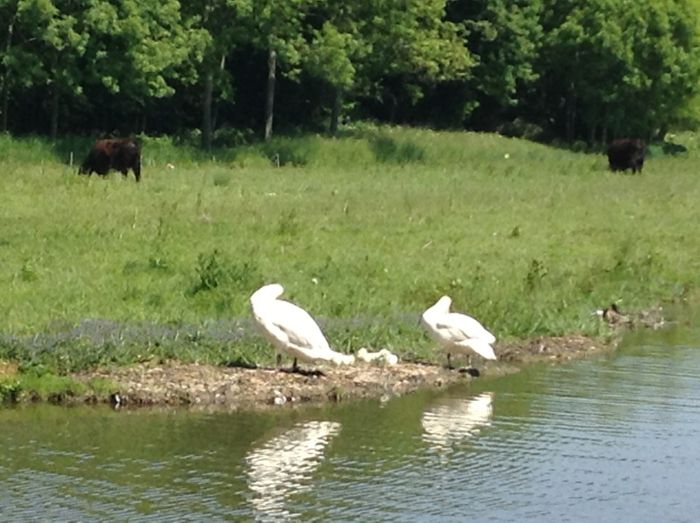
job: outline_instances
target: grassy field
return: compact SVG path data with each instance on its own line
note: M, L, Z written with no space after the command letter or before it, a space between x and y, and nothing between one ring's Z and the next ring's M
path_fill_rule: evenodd
M428 356L433 346L417 322L419 313L445 293L453 296L455 308L476 316L501 339L573 333L601 334L601 325L591 312L616 300L627 310L689 298L700 285L700 239L696 209L700 198L700 153L691 134L677 138L690 152L675 156L654 155L647 160L643 175L610 174L603 154L585 154L488 134L434 132L425 130L365 127L335 139L312 136L276 139L270 143L202 153L162 138L144 138L142 183L115 173L106 178L78 176L69 159L82 160L90 142L67 139L53 146L42 140L0 138L0 358L61 373L110 362L127 363L156 357L223 364L235 360L271 362L273 351L251 327L248 297L262 283L277 281L287 287L286 297L305 307L324 326L332 345L345 352L363 346L388 347L404 355Z

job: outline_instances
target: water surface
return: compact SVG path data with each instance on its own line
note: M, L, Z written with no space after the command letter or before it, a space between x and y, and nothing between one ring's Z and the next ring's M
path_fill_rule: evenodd
M443 391L426 391L387 401L363 401L320 408L282 409L258 413L125 410L39 406L0 409L0 513L3 521L272 521L295 520L342 521L650 521L694 521L700 483L700 331L685 327L662 332L635 334L616 353L563 365L530 367L516 375Z

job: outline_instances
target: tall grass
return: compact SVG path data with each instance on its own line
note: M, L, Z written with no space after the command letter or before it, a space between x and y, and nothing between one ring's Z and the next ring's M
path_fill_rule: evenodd
M333 345L348 351L364 346L388 346L405 354L429 355L432 345L417 323L420 312L444 293L453 296L455 307L475 315L501 338L580 332L596 335L601 327L591 312L615 300L628 309L685 297L700 284L700 239L696 232L700 160L693 149L683 156L650 158L641 177L609 173L603 155L577 153L495 135L364 126L338 139L307 136L202 153L165 139L143 138L144 172L141 184L112 173L108 178L78 176L67 161L69 144L51 145L40 140L0 138L0 356L69 370L113 361L121 364L155 356L222 363L235 360L269 361L272 352L250 326L248 296L263 282L283 282L288 298L304 306L321 321ZM100 337L85 334L96 321L108 326Z

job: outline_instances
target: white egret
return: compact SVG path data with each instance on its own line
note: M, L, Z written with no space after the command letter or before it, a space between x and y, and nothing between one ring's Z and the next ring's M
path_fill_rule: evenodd
M282 351L292 357L294 361L292 371L298 371L297 360L312 364L323 363L332 363L337 365L354 363L354 357L337 352L331 349L328 342L317 323L305 310L289 302L279 299L285 289L279 284L270 284L262 287L252 294L250 298L254 319L263 333L278 351L277 360L279 366Z
M422 323L430 333L443 347L447 354L449 368L451 368L451 356L452 352L466 354L469 360L469 364L471 367L471 351L475 352L484 358L490 360L496 360L497 358L491 344L496 341L495 336L484 327L479 321L465 314L450 312L451 298L447 296L443 296L431 307L422 314Z

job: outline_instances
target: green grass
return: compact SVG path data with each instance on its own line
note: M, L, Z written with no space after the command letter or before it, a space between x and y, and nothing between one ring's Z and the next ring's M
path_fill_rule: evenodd
M66 397L71 397L91 394L97 397L106 397L111 393L119 390L119 386L110 380L101 378L94 378L83 383L71 377L56 375L43 369L31 368L12 376L0 376L0 403L14 403L24 399L62 402Z
M601 328L592 311L615 300L627 310L686 298L700 287L700 251L696 207L700 197L700 156L694 135L678 136L675 141L689 145L688 154L650 157L641 176L610 174L602 154L584 154L494 135L363 126L337 139L306 136L203 153L163 138L144 138L144 180L78 176L68 164L70 150L79 164L90 140L68 139L53 146L39 139L0 139L0 357L61 372L111 363L122 364L154 358L212 362L271 361L272 351L251 327L248 297L262 283L278 281L288 289L285 296L308 309L323 325L332 344L345 352L364 346L389 347L403 354L429 355L432 345L417 323L419 313L444 293L453 296L455 308L476 316L500 338L573 333L600 334Z

